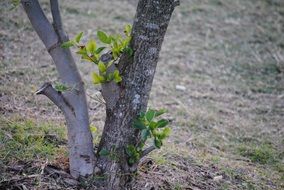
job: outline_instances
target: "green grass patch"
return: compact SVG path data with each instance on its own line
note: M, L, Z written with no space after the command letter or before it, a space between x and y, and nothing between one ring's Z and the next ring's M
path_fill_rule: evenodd
M240 155L245 157L249 158L252 162L262 164L274 164L278 163L280 158L279 155L278 151L270 144L268 143L263 143L258 145L254 144L243 144L238 147L238 151Z
M61 145L65 145L66 143L64 139L65 133L64 128L57 125L53 125L48 123L43 123L37 124L31 120L19 121L12 121L0 118L0 157L1 157L0 164L6 165L20 160L22 161L26 161L38 159L51 159L53 155L56 155L62 147Z

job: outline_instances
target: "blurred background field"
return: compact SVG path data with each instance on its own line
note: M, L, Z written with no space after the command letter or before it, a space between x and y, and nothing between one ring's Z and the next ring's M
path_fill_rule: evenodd
M172 119L172 133L165 146L147 157L141 165L134 188L139 189L218 189L284 189L284 2L280 0L181 0L181 5L175 10L164 42L153 85L149 107L169 109L168 118ZM66 135L63 115L46 97L34 95L35 90L46 81L58 81L56 70L42 43L32 28L21 7L11 11L9 0L0 1L0 157L0 187L14 186L18 183L24 184L28 189L73 188L69 184L56 178L42 177L42 165L51 164L66 170L66 165L63 161L66 157ZM112 33L121 33L124 25L132 22L138 0L123 0L111 1L99 0L93 1L89 0L75 1L61 0L61 5L65 29L71 38L83 30L85 39L95 37L96 31L100 29ZM94 68L91 64L80 61L76 56L78 66L86 84L89 104L91 123L99 129L94 132L94 142L97 143L104 123L104 105L95 100L99 93L99 86L92 85L90 74ZM50 19L48 1L41 0L42 5ZM32 175L38 176L30 178L24 178ZM79 184L83 187L87 184ZM9 180L14 177L14 181Z

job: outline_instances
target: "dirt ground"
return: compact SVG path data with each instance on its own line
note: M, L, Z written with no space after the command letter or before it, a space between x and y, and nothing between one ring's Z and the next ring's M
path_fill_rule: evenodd
M134 188L139 189L255 189L284 189L284 2L280 0L181 0L181 5L175 10L164 42L153 85L149 107L158 108L165 108L169 110L167 117L173 120L171 124L172 133L164 147L148 156L141 165ZM0 128L4 128L7 122L31 120L35 123L48 122L55 125L64 125L63 115L46 97L34 95L35 90L46 81L58 81L57 74L51 59L30 24L21 7L11 11L8 0L0 1L0 121ZM94 1L88 0L75 1L61 0L61 5L65 29L71 37L80 32L84 31L85 39L95 37L96 31L100 29L112 33L121 32L125 24L133 22L137 0L124 0L112 1L98 0ZM90 73L94 69L92 65L81 61L75 56L81 73L86 83L91 121L99 130L94 134L95 143L98 141L104 122L104 105L95 100L100 88L91 84ZM0 170L0 188L8 181L3 177L11 175L11 170ZM50 19L48 1L42 0L42 6ZM44 183L35 183L31 189L44 189L49 187L38 185ZM54 186L54 189L68 189L61 186ZM0 149L6 146L0 143Z

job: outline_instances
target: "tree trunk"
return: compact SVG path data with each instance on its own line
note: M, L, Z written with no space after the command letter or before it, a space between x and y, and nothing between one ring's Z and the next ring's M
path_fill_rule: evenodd
M134 56L129 59L127 55L123 55L119 63L118 67L123 79L119 87L116 91L119 95L114 106L108 106L108 101L106 101L107 105L106 114L106 120L102 137L99 147L97 165L101 170L106 179L102 185L109 190L125 189L131 180L131 176L137 169L137 163L130 166L128 163L128 158L125 149L128 145L135 145L140 141L139 132L132 127L133 120L137 117L139 113L146 111L148 101L151 88L162 43L173 11L178 2L173 0L140 0L138 4L137 11L133 25L131 47L134 51ZM100 150L107 150L110 154L107 156L103 155L99 156Z
M43 42L52 58L55 64L61 80L63 84L74 88L70 91L62 93L56 91L49 83L45 83L37 92L37 94L44 94L60 108L64 114L66 120L68 131L69 163L70 161L70 172L73 177L85 176L93 173L94 162L93 141L89 126L89 119L86 98L83 82L77 69L73 58L69 49L62 49L60 46L63 42L68 40L68 38L63 31L59 9L57 0L51 0L51 8L53 19L53 27L49 22L42 10L37 0L22 0L21 2L32 24L38 35Z
M139 131L132 127L133 120L142 112L146 111L148 101L151 88L162 43L173 11L179 0L139 0L137 11L133 25L132 38L130 45L134 51L134 55L130 57L126 54L122 55L117 67L122 77L122 82L118 84L111 82L102 84L102 94L106 102L106 120L105 125L97 154L96 167L100 168L100 174L104 175L105 179L99 185L104 189L112 190L125 189L128 187L131 180L131 176L137 169L137 163L130 165L128 163L128 158L125 149L128 145L136 145L140 140ZM63 84L70 86L73 90L62 93L56 91L50 83L45 83L37 92L37 94L44 94L61 109L65 116L68 132L68 137L70 168L71 175L75 177L88 175L93 173L94 163L94 159L92 136L89 127L89 120L84 85L77 69L73 58L69 49L63 49L59 46L68 39L63 29L57 0L50 0L53 20L53 27L49 22L43 12L37 0L20 0L32 24L38 35L45 45L55 64L60 77ZM103 150L109 151L108 155L98 154ZM112 72L116 67L113 63L108 72ZM151 147L143 152L143 154L154 149Z

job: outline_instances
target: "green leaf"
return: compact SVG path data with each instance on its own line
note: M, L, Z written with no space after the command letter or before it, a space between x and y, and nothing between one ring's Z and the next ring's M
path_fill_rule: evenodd
M154 137L156 137L159 133L157 129L155 129L151 131Z
M133 54L133 52L132 48L128 47L125 47L123 50L123 52L125 52L130 56L134 55Z
M140 142L137 147L138 148L136 148L138 152L140 151L141 152L142 151L144 146L145 146L145 143L144 142Z
M75 42L71 40L69 41L67 41L61 44L61 47L66 49L75 45Z
M149 128L152 130L156 128L157 128L157 122L151 121L149 125Z
M167 127L165 128L164 129L162 133L164 138L168 137L170 135L171 131L171 129Z
M126 36L130 36L131 34L132 26L130 24L126 24L128 25L125 25L124 30L124 32Z
M140 153L137 151L136 151L133 157L134 157L135 161L138 161L140 157Z
M142 129L146 129L146 127L143 122L139 119L136 119L133 124L133 127L137 129L144 130Z
M95 61L86 54L82 54L81 59L84 60L91 62L93 62Z
M55 86L55 90L59 92L63 92L68 90L69 88L65 85L61 83L56 83Z
M80 33L76 35L75 40L78 44L79 43L82 37L83 33L84 32L80 32Z
M162 140L169 136L169 135L171 131L171 129L169 128L165 128L164 130L156 134L156 137L161 140Z
M93 83L95 84L99 84L104 82L104 77L99 75L95 72L93 72L92 77Z
M118 70L115 70L113 74L114 80L117 84L118 83L122 81L122 79L120 75Z
M162 128L166 126L167 124L168 126L169 121L164 119L162 119L157 122L157 126L155 127L159 128Z
M95 53L96 49L96 44L95 40L89 40L86 45L86 49L88 53L93 54Z
M95 54L99 54L107 47L99 47L95 52Z
M150 110L147 111L145 116L148 122L151 122L152 120L155 116L155 111L150 109Z
M135 145L128 145L126 149L126 153L129 154L127 155L131 157L135 154L136 150L134 146Z
M115 38L113 38L113 49L117 49L115 50L119 49L117 39Z
M147 140L147 139L150 135L150 131L147 129L143 129L141 132L141 138L143 142Z
M86 47L85 46L81 48L76 52L76 53L80 55L87 55Z
M93 54L91 57L93 61L93 63L98 64L99 62L99 55L97 54Z
M141 112L139 115L140 118L144 118L145 116L145 112Z
M157 111L156 112L155 117L157 117L167 112L167 110L165 109L161 109Z
M99 153L100 156L107 156L111 153L109 151L103 148Z
M106 33L102 31L98 31L97 33L97 37L98 37L100 41L106 44L110 44L111 42L111 40Z
M109 73L107 76L107 81L109 82L113 80L114 78L114 77L113 73Z
M108 68L113 64L113 60L111 61L107 64L107 68Z
M154 139L154 144L156 148L161 148L162 144L162 141L157 138Z
M112 54L114 59L117 59L119 55L118 51L114 49L112 49Z
M107 69L105 64L104 63L100 61L98 64L98 68L101 73L105 73Z

